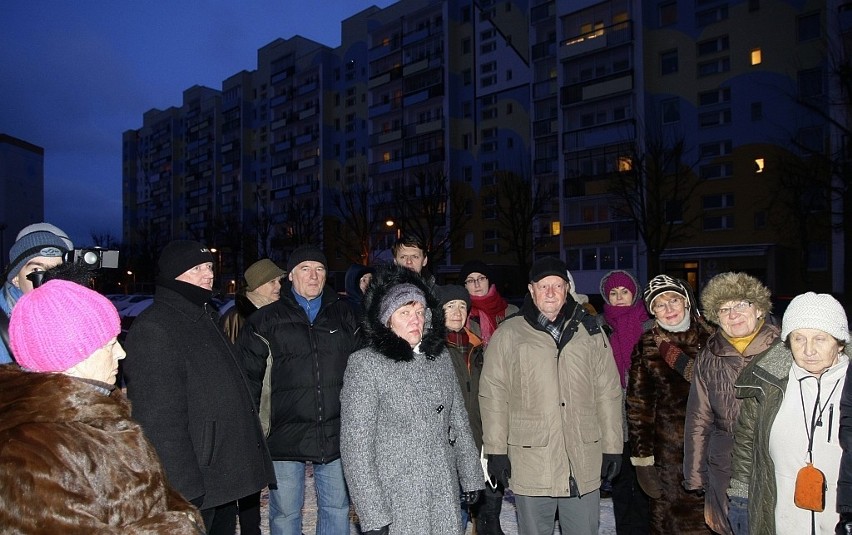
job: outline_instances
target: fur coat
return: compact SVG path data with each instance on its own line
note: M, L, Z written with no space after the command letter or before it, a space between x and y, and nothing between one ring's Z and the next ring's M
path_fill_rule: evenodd
M657 470L662 488L662 498L651 501L651 534L710 534L704 519L704 498L683 489L684 427L690 382L667 362L660 353L655 336L663 334L693 362L699 352L713 333L713 328L693 314L691 325L685 332L671 332L662 330L656 323L642 334L634 350L628 378L627 395L627 423L633 464L637 466L653 465Z
M446 348L443 310L423 280L413 272L393 266L379 273L367 293L365 327L368 346L350 355L341 395L341 453L347 484L363 530L375 530L389 524L390 534L405 535L423 533L461 534L459 491L484 489L484 479L458 382ZM389 289L401 283L412 283L423 291L427 299L427 320L418 352L378 319L381 301Z
M145 437L139 424L130 418L130 405L120 390L107 391L89 383L63 375L25 372L15 365L0 366L0 467L0 530L4 533L99 534L203 534L201 518L196 509L170 486L154 449Z

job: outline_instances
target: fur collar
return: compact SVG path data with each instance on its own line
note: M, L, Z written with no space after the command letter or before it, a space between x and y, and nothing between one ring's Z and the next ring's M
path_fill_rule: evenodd
M420 348L430 360L434 360L444 349L444 341L446 334L443 309L425 281L417 274L407 269L392 265L377 271L376 275L365 296L365 317L364 330L368 346L389 359L399 361L411 361L414 357L414 351L407 342L398 336L388 327L380 322L380 303L391 288L401 283L412 283L425 294L427 305L426 322Z

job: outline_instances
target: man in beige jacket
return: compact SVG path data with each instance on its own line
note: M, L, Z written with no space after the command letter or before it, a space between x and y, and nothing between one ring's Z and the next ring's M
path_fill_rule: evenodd
M562 533L597 534L599 526L600 486L602 479L614 478L619 471L623 444L621 417L622 390L609 343L596 320L570 297L565 263L555 257L544 257L534 263L530 272L529 295L517 316L505 320L495 332L486 351L480 385L480 403L483 425L483 442L490 476L512 489L516 497L519 531L528 534L551 535L554 528L553 519L558 509Z

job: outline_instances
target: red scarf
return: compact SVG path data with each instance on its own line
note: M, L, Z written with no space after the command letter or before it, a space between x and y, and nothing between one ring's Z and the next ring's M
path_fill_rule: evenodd
M497 326L505 317L507 303L505 299L498 293L495 285L491 285L485 296L477 296L471 295L471 310L468 321L468 328L472 319L476 318L480 326L480 334L484 344L487 345L493 333Z

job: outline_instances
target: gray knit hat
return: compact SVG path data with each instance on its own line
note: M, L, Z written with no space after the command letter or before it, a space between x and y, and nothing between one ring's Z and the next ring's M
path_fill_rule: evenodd
M10 261L6 278L9 283L15 278L27 262L37 257L61 257L69 250L65 239L49 231L36 231L22 235L12 246L9 252Z
M409 283L403 283L393 287L389 290L381 301L379 309L379 321L386 326L390 318L395 311L404 305L410 302L417 302L426 307L426 297L422 291L413 284Z
M817 294L812 291L799 295L792 299L783 315L781 334L782 340L786 340L790 333L794 330L802 328L819 329L831 335L838 340L848 344L850 337L847 317L843 307L831 294Z

